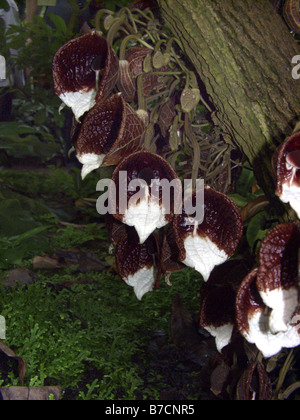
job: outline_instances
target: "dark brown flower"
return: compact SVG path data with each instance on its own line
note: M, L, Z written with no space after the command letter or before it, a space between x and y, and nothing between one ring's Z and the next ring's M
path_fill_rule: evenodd
M216 346L219 352L230 343L235 321L235 313L234 309L235 303L235 294L230 284L225 284L221 286L217 287L210 285L208 281L201 289L201 303L200 322L200 326L206 329L216 340Z
M133 228L127 228L127 234L121 236L121 239L117 243L115 250L117 270L119 274L126 284L134 288L134 292L139 300L147 293L153 290L159 286L159 282L161 275L158 263L158 245L154 236L152 235L142 244L140 244L137 234Z
M72 108L77 120L86 112L90 110L98 101L109 96L117 81L118 75L118 59L114 52L105 39L95 31L91 32L70 41L60 48L55 55L53 62L53 75L55 92L66 105Z
M83 179L91 172L101 166L117 165L121 160L136 151L140 148L145 128L143 123L136 113L124 99L121 94L116 94L111 97L103 101L97 103L91 111L87 114L80 130L76 144L76 152L78 160L83 164L82 175Z
M240 283L248 272L247 267L248 263L244 260L237 259L228 261L214 269L207 283L202 286L200 295L201 297L200 322L200 326L207 330L211 335L215 337L216 345L219 352L230 343L232 334L235 324L235 311L236 285Z
M283 11L283 15L290 29L296 33L300 33L300 18L299 1L297 0L287 0L284 2Z
M298 257L300 242L300 232L298 223L288 223L279 225L270 231L261 246L259 257L260 266L257 275L257 287L261 297L266 305L272 310L270 317L270 330L275 334L278 332L284 332L288 330L288 326L298 306L299 301Z
M168 275L172 273L181 271L187 267L179 261L179 250L176 242L172 225L169 225L166 230L164 234L161 249L161 269L164 274Z
M300 145L300 132L293 135L285 141L276 154L275 161L275 168L277 176L277 186L276 195L285 203L290 203L290 204L300 217Z
M114 213L114 217L127 225L136 227L141 244L157 229L164 227L173 219L175 206L181 203L181 183L174 170L168 162L158 155L146 151L142 151L133 154L122 161L115 170L112 177L112 186L109 191L109 197L112 208L115 209ZM167 186L161 189L161 183ZM174 188L170 185L171 181Z
M126 52L124 60L120 60L120 69L118 83L119 90L123 93L124 97L127 101L131 101L135 98L137 91L137 77L144 73L144 59L152 54L152 50L145 47L131 47ZM143 79L143 85L144 95L148 96L152 90L159 91L166 85L161 79L161 76L150 73L148 74L144 74ZM163 72L169 70L169 67L164 65L157 71Z
M257 279L258 269L254 269L243 281L238 291L236 301L236 320L239 331L249 343L255 344L265 357L268 358L273 356L280 352L282 348L293 348L300 345L300 314L296 312L286 331L280 332L274 334L270 328L270 317L271 311L263 301L256 284Z
M240 213L236 205L229 197L210 188L206 187L204 191L204 219L202 223L194 220L193 216L186 213L185 208L182 214L175 215L173 225L176 240L179 250L179 260L188 266L194 268L202 274L203 278L207 281L214 267L223 263L233 255L236 250L242 236L243 230L243 226ZM196 195L193 193L193 205L195 205Z

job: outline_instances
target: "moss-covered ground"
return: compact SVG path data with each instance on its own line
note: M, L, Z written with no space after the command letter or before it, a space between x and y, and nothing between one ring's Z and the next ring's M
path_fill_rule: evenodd
M201 276L189 269L171 276L171 287L162 280L160 289L145 296L141 302L136 299L132 288L128 287L114 271L105 225L91 203L82 201L82 194L95 196L94 189L96 177L82 185L76 170L70 172L49 168L44 172L6 170L1 172L1 192L3 205L10 200L10 210L2 213L3 218L0 247L1 264L0 279L0 314L5 317L7 327L5 343L19 356L25 360L27 371L25 378L25 386L61 385L63 399L159 399L162 392L171 388L186 398L197 398L197 367L185 369L170 338L170 319L173 300L178 293L187 307L193 314L199 310L199 295ZM33 270L33 260L35 256L51 255L58 249L74 249L93 253L104 265L103 271L83 272L77 264L59 269ZM2 284L10 270L24 267L34 272L37 277L26 285L7 287ZM20 385L14 363L8 365L0 360L0 386ZM163 337L163 345L157 347L153 340L155 336ZM20 207L26 220L18 220L15 215ZM163 346L165 353L162 360L158 352ZM60 223L66 214L67 222ZM78 224L85 225L79 229Z

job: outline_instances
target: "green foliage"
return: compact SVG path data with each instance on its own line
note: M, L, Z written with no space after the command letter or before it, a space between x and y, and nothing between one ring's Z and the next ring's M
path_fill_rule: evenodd
M24 210L21 205L20 201L16 199L5 199L0 202L1 223L0 228L0 236L12 236L24 233L38 226L37 222L33 218L29 211Z
M95 186L98 180L98 176L93 174L88 178L86 180L82 181L79 169L73 168L69 170L56 168L51 166L37 172L33 171L1 170L1 179L4 184L11 187L15 191L32 198L41 199L45 196L46 202L48 197L60 199L61 198L77 199L85 195L90 196L97 195Z
M19 287L9 290L0 287L0 312L7 320L7 343L18 350L18 355L26 359L27 367L26 384L43 385L62 385L65 394L71 388L78 394L77 399L111 400L116 399L135 399L137 390L143 393L144 398L151 399L158 397L152 389L157 388L157 374L153 372L153 383L145 383L141 375L147 360L146 348L154 329L163 329L169 332L170 313L172 302L176 294L180 294L190 310L198 310L200 277L192 270L187 269L184 273L176 274L171 277L173 288L163 283L158 291L147 294L141 302L137 300L131 288L121 281L119 277L110 272L96 273L92 274L93 282L88 284L84 282L85 276L67 272L54 275L41 275L42 281L28 285L26 289ZM132 359L138 354L143 364L135 364ZM67 288L58 286L71 280L73 284ZM90 379L85 377L92 367L94 372ZM88 387L82 387L85 380Z
M147 345L154 329L169 331L172 302L176 294L180 293L188 308L194 312L198 311L201 276L192 270L188 269L171 277L172 287L167 286L163 281L160 289L145 296L140 303L136 298L132 288L128 287L118 276L108 269L100 273L79 274L75 266L58 272L36 272L41 279L34 283L9 289L0 286L0 314L7 319L7 344L15 349L18 354L25 359L27 367L26 386L61 385L67 399L75 397L80 400L94 400L135 399L138 393L149 399L158 399L160 386L165 386L162 378L148 367ZM69 226L63 227L58 224L50 205L53 200L70 202L71 208L79 197L94 195L97 176L81 182L79 170L68 171L49 167L45 172L21 172L9 170L1 170L1 212L6 222L1 224L0 257L0 271L24 265L31 269L30 259L35 255L60 249L92 247L104 264L108 256L107 232L102 223L91 223L80 229ZM18 385L18 381L12 372L6 377L0 376L1 386ZM147 373L146 382L144 376L145 369ZM140 360L135 364L134 359Z
M79 229L75 229L71 226L69 226L56 230L56 234L51 240L51 246L54 248L67 249L74 248L80 246L82 249L87 242L96 240L100 243L104 244L108 243L108 238L107 231L103 228L103 224L99 223L92 223L83 228Z
M235 191L234 193L230 194L230 196L235 202L240 209L241 209L245 206L251 201L256 198L263 195L262 190L259 190L254 193L252 191L253 187L255 186L257 182L253 172L252 168L249 167L247 163L243 166L241 174L236 184Z
M25 259L31 258L50 249L59 248L69 248L83 244L98 237L104 239L102 225L91 224L85 229L75 230L70 227L58 230L56 226L58 220L73 221L77 216L75 201L83 195L87 194L91 196L95 193L96 177L85 181L81 181L79 170L68 171L60 169L51 168L47 171L41 173L4 170L0 171L0 183L1 187L0 198L0 212L1 216L0 231L0 269L7 269L22 265ZM58 234L50 239L47 232L55 227ZM97 216L94 206L89 212Z
M119 8L126 7L133 2L131 1L133 0L120 0L117 2L114 0L104 0L105 8L114 11L116 11L117 6Z
M37 128L28 126L17 122L7 122L1 123L0 130L0 150L5 151L7 155L18 159L23 158L30 158L34 157L39 159L42 162L50 160L61 150L60 146L55 141L54 137L49 133L41 131L40 127Z
M0 9L4 9L6 12L9 8L9 6L6 0L0 0Z
M24 22L19 26L11 26L6 33L5 45L0 44L0 54L6 56L8 73L14 68L22 69L31 75L26 78L26 85L22 88L11 87L10 91L14 94L13 113L14 123L1 123L0 150L4 151L6 156L21 159L30 156L38 159L40 163L47 162L57 156L66 155L67 151L65 141L66 134L64 130L66 121L65 114L58 112L61 101L53 93L52 66L53 57L59 47L76 35L68 28L61 17L53 15L48 15L55 27L50 27L43 18L37 17L34 23L28 24ZM9 51L11 47L18 51L18 56L10 56ZM5 159L0 164L6 164Z
M21 267L24 262L23 260L26 258L33 257L37 253L46 251L49 247L48 238L43 233L49 228L46 226L41 226L33 229L27 230L25 233L14 236L8 237L4 236L0 238L0 270L4 270L9 268L12 266L17 266Z
M20 27L12 25L8 30L6 34L6 48L12 48L18 50L18 56L15 58L10 58L9 63L21 69L31 69L31 76L35 82L42 82L46 84L52 84L52 64L53 56L59 48L74 35L69 31L63 19L51 14L50 19L54 23L55 28L50 27L43 18L37 16L34 23L22 23Z
M266 209L256 211L251 218L245 222L246 238L251 251L255 254L258 250L261 242L266 236L270 229L271 229L279 222L272 212L271 206L266 206ZM241 174L237 182L235 190L236 192L230 195L230 196L241 210L259 198L265 196L262 190L257 188L257 182L252 169L247 163L243 167Z

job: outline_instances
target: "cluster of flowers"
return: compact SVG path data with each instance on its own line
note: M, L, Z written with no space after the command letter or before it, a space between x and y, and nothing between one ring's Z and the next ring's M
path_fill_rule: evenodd
M166 213L160 196L158 202L153 200L150 192L153 180L177 180L178 176L169 163L162 157L144 149L143 144L147 123L145 112L135 111L128 102L135 96L137 88L137 59L139 63L139 72L143 72L143 63L152 51L145 48L134 47L130 49L126 60L119 61L116 55L105 39L94 30L87 34L70 41L57 52L53 64L53 71L55 91L65 104L72 108L76 120L74 132L76 154L79 161L83 164L82 177L84 178L92 171L104 165L117 165L112 177L113 184L118 187L120 171L126 173L129 182L134 179L143 179L147 185L144 192L144 198L133 206L129 206L124 215L120 214L118 199L115 207L116 211L109 223L112 234L112 242L124 252L116 252L118 269L123 279L134 288L139 300L146 293L158 285L160 276L183 268L183 264L197 269L206 280L215 266L224 262L234 254L242 234L242 222L238 208L229 197L206 186L204 196L205 217L203 223L187 224L188 214L174 214L174 208ZM148 250L155 231L166 226L170 227L170 232L164 233L163 246L158 242L154 254L159 256L155 262L152 254ZM161 80L151 72L145 80L144 90L146 95L151 91L160 89ZM113 226L117 223L134 228L120 230ZM168 247L174 251L169 256L160 250ZM122 236L126 236L127 246L120 245ZM172 259L178 266L169 269ZM175 202L182 197L172 197L171 201ZM128 191L127 197L128 203L132 194ZM119 92L112 93L116 85ZM130 64L135 71L132 75ZM134 251L129 252L130 246ZM114 231L118 231L117 238Z
M214 284L211 274L215 267L224 263L236 252L243 233L243 225L241 215L235 203L227 196L206 186L204 192L204 219L202 223L186 223L194 217L184 211L180 214L165 213L161 199L152 203L150 192L153 180L166 179L170 181L179 178L172 167L164 158L145 149L145 135L148 123L148 116L145 109L135 110L129 103L137 94L140 79L145 95L163 88L160 72L168 71L167 58L158 72L147 72L146 77L138 79L153 56L153 51L145 47L131 47L123 60L119 59L105 38L95 30L68 42L54 56L53 69L55 92L67 106L71 107L75 116L72 134L77 157L82 164L82 178L103 165L116 166L111 180L118 184L120 171L127 171L128 183L133 179L143 179L146 183L142 199L123 214L118 211L118 197L115 213L108 217L108 226L111 242L115 246L116 264L120 275L127 284L133 287L139 300L144 294L159 287L161 277L183 269L187 266L194 268L201 274L206 282L203 289L201 308L201 325L216 337L216 344L219 351L229 344L235 326L250 343L255 343L266 358L274 355L283 347L294 347L300 344L299 324L294 322L299 313L299 300L298 255L300 232L298 223L280 225L269 233L260 250L260 266L248 275L236 288L231 284ZM300 134L296 134L282 146L277 156L278 194L284 202L288 201L298 210L299 185L298 172L300 161ZM128 203L132 194L128 191Z

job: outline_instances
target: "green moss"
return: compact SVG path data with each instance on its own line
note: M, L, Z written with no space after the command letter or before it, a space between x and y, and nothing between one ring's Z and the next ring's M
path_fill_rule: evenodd
M140 303L136 298L132 289L124 284L119 277L110 272L91 274L88 280L83 274L77 275L70 270L54 274L41 275L41 281L29 285L25 288L19 287L9 290L0 286L0 312L7 320L7 344L15 349L16 353L25 359L27 367L26 385L61 385L66 393L73 387L79 399L114 399L122 389L122 398L128 399L135 398L136 391L143 389L143 398L155 398L156 388L147 382L146 390L141 375L141 366L132 362L135 355L145 360L145 347L149 341L153 330L157 329L169 331L171 304L176 294L180 293L191 310L198 310L200 280L198 275L191 270L172 276L173 287L167 286L164 282L158 291L147 294ZM91 383L86 379L88 365L97 374ZM155 371L152 380L157 381ZM62 286L71 282L70 286ZM85 383L83 391L81 383Z

